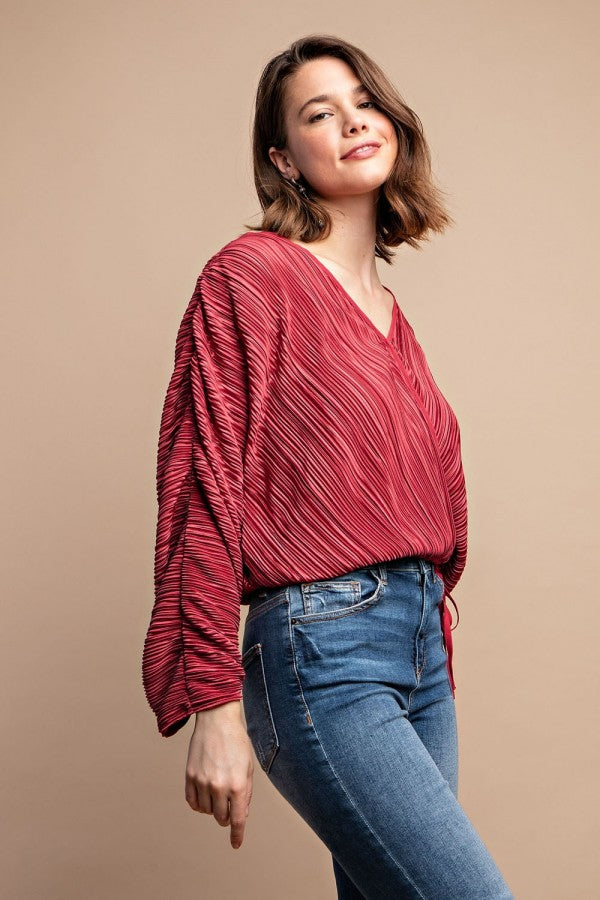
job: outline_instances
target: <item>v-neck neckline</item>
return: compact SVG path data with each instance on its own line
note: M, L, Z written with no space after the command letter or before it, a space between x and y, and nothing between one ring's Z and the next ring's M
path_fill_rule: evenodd
M326 275L354 310L376 333L384 342L391 343L396 330L396 322L399 310L396 298L392 291L384 285L381 286L393 297L392 317L390 327L386 336L374 323L366 313L346 290L338 279L331 271L314 253L303 246L276 232L262 232L267 233L289 244L298 249L301 254L308 255L314 262L319 270Z

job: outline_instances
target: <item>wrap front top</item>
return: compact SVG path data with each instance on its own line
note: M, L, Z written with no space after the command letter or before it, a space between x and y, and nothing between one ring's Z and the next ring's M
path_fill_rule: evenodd
M241 698L244 675L239 648L240 605L258 588L325 579L365 565L415 554L432 561L446 588L440 610L449 678L453 692L451 617L446 601L464 570L467 548L467 504L457 419L432 376L423 351L395 298L390 332L384 336L313 252L272 231L247 231L232 240L210 258L198 278L177 333L174 366L164 401L159 433L157 467L158 515L155 554L155 599L144 644L142 667L144 688L162 736L174 735L194 712Z

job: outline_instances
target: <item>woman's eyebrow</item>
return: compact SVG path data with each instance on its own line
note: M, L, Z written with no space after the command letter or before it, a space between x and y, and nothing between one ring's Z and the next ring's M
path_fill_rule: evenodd
M299 110L298 117L300 117L307 106L313 103L318 103L330 101L332 96L325 94L321 94L306 101ZM368 90L364 84L360 83L353 88L351 92L352 95L357 95L363 92L368 92Z

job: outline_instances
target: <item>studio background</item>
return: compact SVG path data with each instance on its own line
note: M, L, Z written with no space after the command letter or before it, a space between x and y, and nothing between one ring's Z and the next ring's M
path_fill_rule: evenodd
M250 167L250 130L255 87L265 62L302 34L326 31L358 44L383 67L423 122L435 173L457 225L416 251L400 247L392 267L377 263L425 350L432 372L459 418L469 505L469 558L454 595L462 617L453 635L460 751L459 798L519 900L585 900L600 892L599 854L592 825L598 809L598 469L598 184L599 6L591 2L370 2L243 3L2 2L3 418L2 614L0 663L3 687L2 860L4 895L14 900L279 898L324 900L336 896L329 852L255 766L254 793L243 846L237 852L229 845L229 829L191 810L184 798L184 771L193 720L173 738L161 738L142 691L140 655L153 601L153 556L156 519L155 466L160 413L172 365L177 328L206 260L260 215Z

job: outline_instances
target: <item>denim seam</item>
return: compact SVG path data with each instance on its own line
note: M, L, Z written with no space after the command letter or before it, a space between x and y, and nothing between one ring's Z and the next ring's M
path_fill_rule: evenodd
M261 747L261 754L262 760L258 759L262 769L268 774L272 764L280 745L272 710L264 666L262 647L262 641L257 641L246 650L242 658L242 664L248 676L250 662L257 660L259 667L259 671L258 678L262 696L266 704L263 711L267 713L268 727L271 733L273 747L267 755Z
M425 667L426 655L426 641L423 637L420 641L417 635L415 642L414 656L416 685L410 691L408 697L408 710L410 710L412 695L419 689ZM418 633L425 633L432 611L427 609L427 577L426 573L422 571L420 581L421 593L422 613ZM421 643L422 654L421 663L418 669L416 668L419 652L419 643Z
M278 605L287 602L287 595L288 589L286 588L282 590L282 591L258 604L249 607L246 617L246 621L251 621Z
M294 671L302 699L320 748L332 772L348 801L357 814L362 820L369 831L375 840L382 848L393 862L404 875L423 900L427 900L426 896L424 895L408 874L405 868L398 862L390 851L385 845L355 803L330 760L319 736L315 723L304 695L298 669L296 663L296 653L291 620L288 614L288 626L290 633L290 639Z

